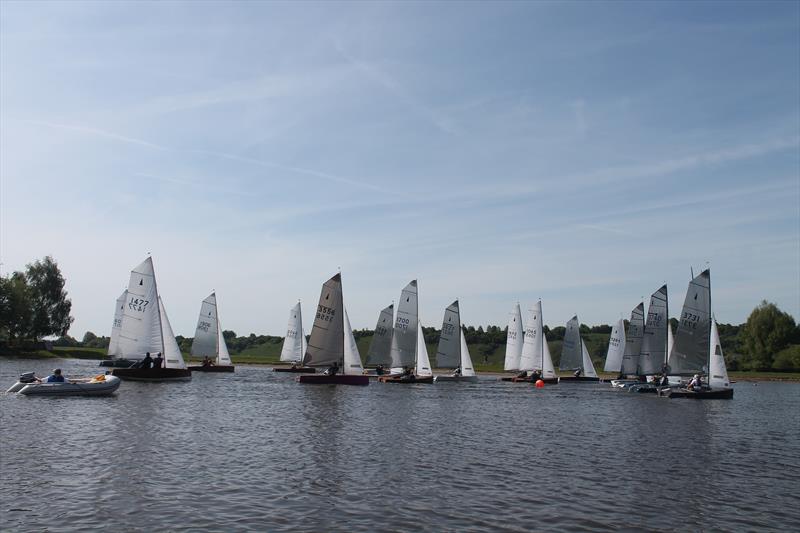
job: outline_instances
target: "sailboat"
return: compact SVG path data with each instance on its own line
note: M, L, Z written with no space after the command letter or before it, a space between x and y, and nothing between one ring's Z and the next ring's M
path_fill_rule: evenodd
M325 373L302 375L297 378L300 383L311 384L369 385L369 379L363 372L362 364L349 319L346 312L343 301L341 274L338 273L323 284L315 318L307 348L303 360L303 364L312 367L329 367Z
M618 322L613 327L610 335L608 348L603 371L609 373L615 373L619 374L622 368L623 357L625 352L626 343L624 321L621 317Z
M658 386L656 375L662 375L666 368L669 351L668 344L669 337L668 300L667 285L663 285L651 295L646 322L644 328L637 373L639 377L639 382L629 387L628 391L644 393L656 393Z
M189 370L207 372L235 372L225 340L219 319L215 292L213 292L202 302L197 325L191 349L191 355L195 357L214 357L214 364L208 364L189 366Z
M115 303L115 311L109 345L107 352L108 359L101 360L99 366L106 367L129 367L137 361L120 357L119 342L119 334L121 329L122 319L127 298L127 288L117 299Z
M379 376L379 381L387 383L433 383L433 377L421 324L418 317L418 287L417 280L412 280L402 291L390 344L391 376Z
M520 361L524 339L524 333L521 312L519 303L517 303L511 313L507 329L507 339L504 364L504 370L506 372L519 370Z
M707 376L706 385L698 390L689 390L685 388L661 388L658 394L675 398L716 399L732 399L733 392L727 372L716 323L711 313L710 271L706 269L690 282L675 336L674 344L669 356L668 363L670 375L689 376L694 375Z
M439 375L434 380L438 382L477 382L478 378L473 367L463 330L461 326L459 301L457 300L445 309L442 328L436 355L438 368L455 368L455 372L449 375Z
M301 303L299 301L290 311L288 320L287 331L284 340L280 357L280 361L286 363L291 363L291 367L277 367L273 368L273 372L308 373L316 373L316 368L304 366L302 364L303 357L306 351L307 344L303 328L302 321Z
M556 374L546 338L544 334L542 308L541 299L529 311L529 318L526 324L525 329L518 369L525 374L509 378L502 378L503 381L534 383L539 379L548 384L557 384L560 380Z
M380 312L368 352L366 362L366 367L376 367L376 375L383 375L384 369L391 367L391 352L393 333L394 311L394 304L391 304Z
M638 375L639 356L642 342L644 327L644 305L641 301L632 311L626 338L619 378L611 381L612 386L618 388L625 388L639 382Z
M164 362L162 368L116 368L111 373L123 379L147 381L182 380L191 380L191 371L187 369L166 313L162 300L158 294L152 259L149 257L131 271L118 342L119 354L123 357L131 359L142 359L147 352L153 355L159 353L163 354Z
M600 380L595 370L587 349L580 335L580 323L577 316L574 316L567 324L562 348L562 352L559 369L562 371L567 370L575 371L575 375L571 376L561 377L561 381L596 382Z

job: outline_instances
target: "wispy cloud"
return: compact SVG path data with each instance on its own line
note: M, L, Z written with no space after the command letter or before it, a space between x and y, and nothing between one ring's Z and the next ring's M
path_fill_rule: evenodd
M97 128L80 125L63 124L36 120L23 120L24 123L56 129L70 131L102 137L108 139L159 150L169 150L169 148L151 142L136 138L123 135Z

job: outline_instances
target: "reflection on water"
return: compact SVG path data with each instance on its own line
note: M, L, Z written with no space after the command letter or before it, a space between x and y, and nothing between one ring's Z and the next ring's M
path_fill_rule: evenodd
M563 384L542 389L488 380L475 384L398 385L373 383L368 387L300 386L291 375L273 373L266 368L239 367L235 374L196 374L190 383L155 384L124 382L114 398L31 398L0 394L0 530L97 529L112 524L119 530L401 531L660 530L735 530L779 528L798 524L800 384L738 383L734 401L672 400L611 390L606 384ZM0 360L0 384L4 390L24 370L49 371L54 362ZM95 372L91 361L58 361L68 374Z

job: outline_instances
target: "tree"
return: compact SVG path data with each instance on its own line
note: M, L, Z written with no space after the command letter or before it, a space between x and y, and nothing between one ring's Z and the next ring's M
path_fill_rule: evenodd
M25 276L20 272L15 272L12 276L5 278L0 278L0 338L6 338L12 343L16 340L25 338L27 332L30 328L32 317L32 310L30 304L29 288Z
M795 334L795 322L792 316L782 311L774 304L765 300L752 311L740 333L740 338L745 355L745 363L752 369L764 369L771 368L776 354L784 348L788 346Z
M81 342L84 346L87 346L98 338L93 332L89 331L87 331L84 336Z
M34 340L39 340L45 336L56 335L65 336L74 319L70 316L71 302L67 297L67 293L64 289L65 281L55 261L49 255L42 260L27 265L25 276L28 286L28 292L32 314L28 337Z

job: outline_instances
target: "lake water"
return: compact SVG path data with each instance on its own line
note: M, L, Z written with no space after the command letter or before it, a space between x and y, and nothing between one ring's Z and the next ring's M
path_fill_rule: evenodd
M425 531L790 530L800 530L800 384L738 383L733 401L672 400L612 390L608 384L559 384L539 389L485 379L478 384L397 385L372 383L367 387L306 386L294 382L294 376L259 367L238 367L235 374L196 374L189 383L123 383L114 397L49 399L0 394L0 530L76 531L97 528L125 531ZM45 375L56 365L73 375L97 372L96 361L1 360L0 384L5 391L21 371L34 370Z

